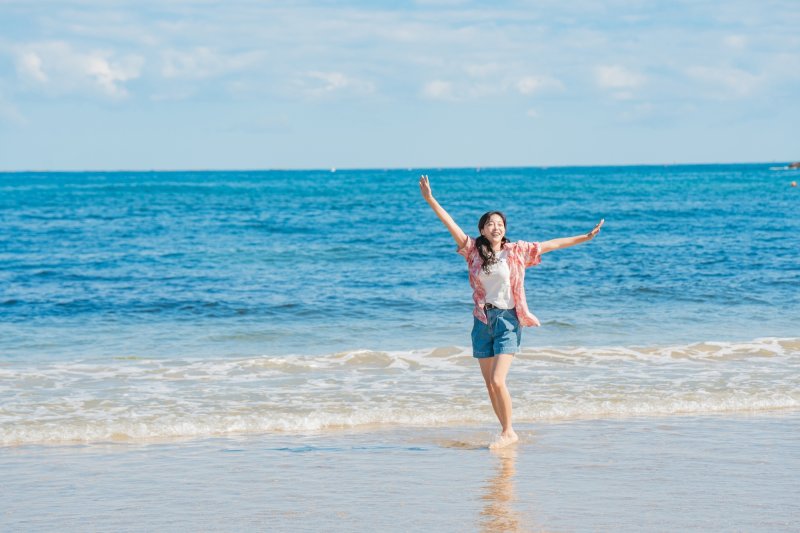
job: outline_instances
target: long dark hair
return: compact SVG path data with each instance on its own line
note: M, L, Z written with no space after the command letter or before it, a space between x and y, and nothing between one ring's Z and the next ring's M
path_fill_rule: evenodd
M485 273L489 275L491 266L497 263L497 259L489 241L482 233L475 241L479 254L482 260L482 268ZM492 215L499 215L504 224L504 229L506 226L506 217L501 211L491 211L483 214L478 223L479 231L482 231L484 227ZM502 247L509 241L504 234L501 245Z

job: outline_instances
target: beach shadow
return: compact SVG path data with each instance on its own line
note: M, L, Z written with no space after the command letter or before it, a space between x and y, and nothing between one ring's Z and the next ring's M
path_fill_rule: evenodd
M514 532L529 531L520 514L513 505L516 500L514 479L516 471L517 445L489 452L498 460L493 476L488 479L484 486L484 492L482 499L485 503L481 513L481 531L486 533L505 532Z

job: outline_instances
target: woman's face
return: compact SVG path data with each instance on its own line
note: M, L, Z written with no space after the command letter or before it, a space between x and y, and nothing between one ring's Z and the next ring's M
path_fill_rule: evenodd
M481 234L487 238L492 244L500 243L505 235L505 226L502 217L496 214L492 214L489 219L481 230Z

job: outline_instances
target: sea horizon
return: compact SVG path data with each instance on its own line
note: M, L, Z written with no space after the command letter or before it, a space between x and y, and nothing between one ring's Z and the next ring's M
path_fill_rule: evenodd
M580 164L502 164L480 165L445 165L413 166L394 165L380 166L339 166L335 165L314 167L205 167L191 168L187 167L173 168L144 167L138 168L124 168L26 169L12 169L0 170L0 174L45 173L134 173L160 172L169 173L192 172L249 172L296 171L300 172L315 171L369 171L465 170L480 168L484 170L497 169L569 169L602 168L657 167L688 166L755 166L768 164L791 163L800 160L800 156L796 159L781 159L757 161L715 161L663 162Z

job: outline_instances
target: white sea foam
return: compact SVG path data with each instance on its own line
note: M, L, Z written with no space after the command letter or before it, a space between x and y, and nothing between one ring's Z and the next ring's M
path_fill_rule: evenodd
M494 422L477 365L466 350L455 346L400 352L351 351L318 356L259 357L236 359L141 359L137 358L32 364L7 362L0 365L0 445L48 443L151 440L269 432L303 432L374 426L430 426ZM515 419L522 422L582 418L671 415L800 409L800 339L767 338L740 343L710 342L664 347L552 348L527 349L517 357L508 379L515 406Z

